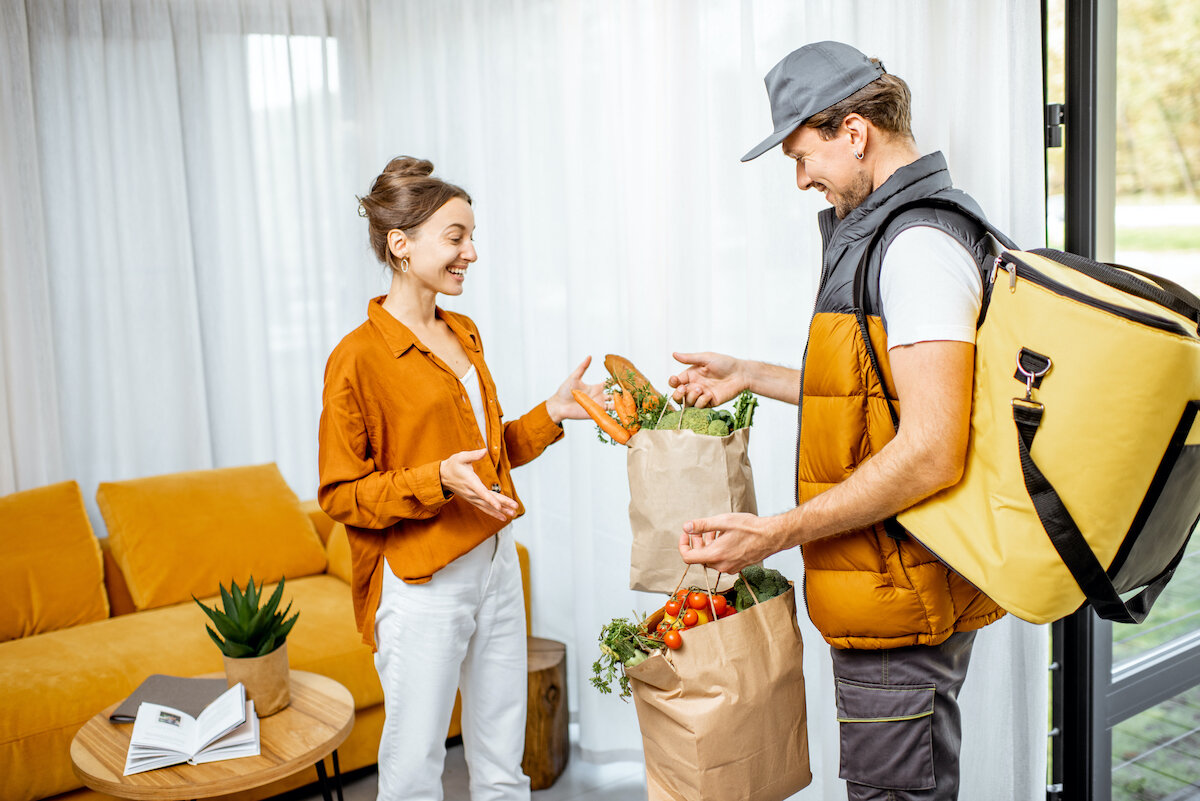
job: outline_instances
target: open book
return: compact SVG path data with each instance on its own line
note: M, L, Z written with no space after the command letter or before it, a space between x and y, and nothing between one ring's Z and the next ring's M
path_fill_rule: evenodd
M129 775L181 763L195 764L260 754L259 728L253 702L246 699L244 685L237 683L219 696L195 717L177 709L147 702L139 704L134 723L124 774Z

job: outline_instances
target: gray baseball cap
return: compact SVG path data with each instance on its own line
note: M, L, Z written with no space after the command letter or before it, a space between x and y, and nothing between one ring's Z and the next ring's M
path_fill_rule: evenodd
M823 41L805 45L787 55L767 73L765 83L771 107L774 130L768 137L742 157L743 162L754 159L781 142L811 116L847 98L886 72L881 64L875 63L854 47L835 41Z

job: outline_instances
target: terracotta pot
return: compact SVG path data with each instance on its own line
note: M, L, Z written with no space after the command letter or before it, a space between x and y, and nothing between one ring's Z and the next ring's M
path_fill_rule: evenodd
M223 657L228 685L232 686L240 681L245 686L247 698L254 701L256 716L262 719L287 707L290 702L290 678L286 642L275 650L261 657L237 658Z

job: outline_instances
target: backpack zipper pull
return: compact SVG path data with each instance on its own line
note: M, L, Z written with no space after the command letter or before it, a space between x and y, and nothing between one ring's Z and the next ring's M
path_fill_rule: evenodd
M994 284L998 270L1003 269L1008 272L1010 293L1015 293L1016 273L1016 264L1011 262L1005 263L1003 259L1003 255L999 255L995 258L989 279L989 282Z

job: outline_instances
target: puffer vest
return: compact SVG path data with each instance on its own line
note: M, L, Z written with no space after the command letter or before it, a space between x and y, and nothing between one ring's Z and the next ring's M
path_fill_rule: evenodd
M900 169L839 223L831 208L818 215L823 241L822 273L804 361L797 452L797 503L803 503L842 481L891 440L896 432L887 401L895 398L887 352L887 340L879 293L879 273L884 252L898 233L912 226L931 226L949 233L973 254L982 272L991 265L987 233L964 215L948 210L918 208L901 213L888 225L867 263L864 306L868 332L878 359L883 385L871 363L856 314L853 288L855 271L874 233L891 209L905 202L936 196L949 198L982 214L974 200L952 186L944 157L934 152ZM810 617L827 642L838 648L876 649L938 644L957 631L975 630L1003 616L1003 610L896 526L891 537L880 522L868 528L812 542L802 548L805 570L805 598Z

